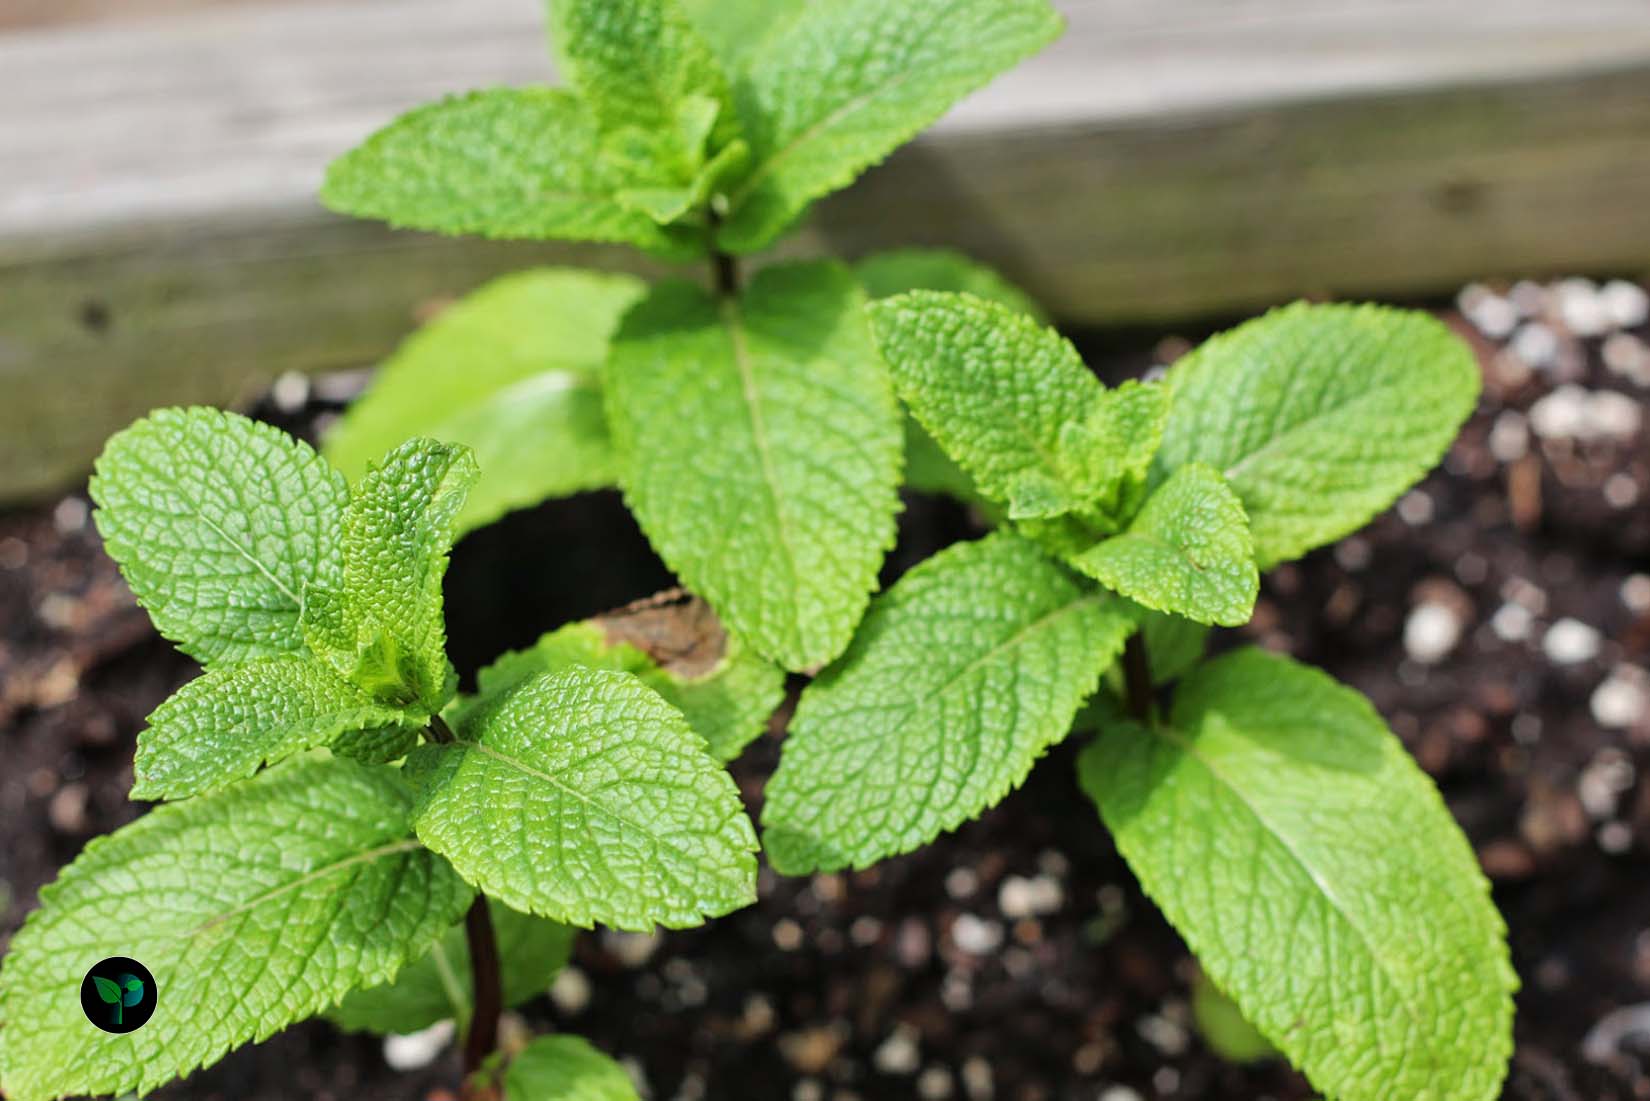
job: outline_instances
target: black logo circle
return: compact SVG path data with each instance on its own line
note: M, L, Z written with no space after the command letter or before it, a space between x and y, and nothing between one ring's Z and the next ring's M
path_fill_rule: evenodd
M129 957L109 957L95 964L86 974L81 985L80 998L83 1011L88 1020L103 1031L113 1033L130 1033L146 1024L156 1008L158 991L152 975L144 965Z

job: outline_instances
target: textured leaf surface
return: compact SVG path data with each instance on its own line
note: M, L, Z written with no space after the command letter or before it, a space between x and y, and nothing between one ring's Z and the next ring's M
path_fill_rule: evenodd
M401 970L390 983L352 992L327 1016L345 1030L407 1034L448 1018L466 1023L473 1009L473 979L464 922L460 919L424 955ZM545 992L569 958L575 931L559 923L521 913L493 900L489 905L498 950L505 1007L517 1005Z
M1100 507L1121 517L1128 516L1142 494L1146 477L1162 438L1169 414L1169 390L1160 384L1128 380L1103 394L1098 412L1088 422L1068 432L1064 442L1067 449L1080 452L1086 459L1090 475L1108 486L1109 493L1102 498Z
M612 333L624 311L643 293L643 283L629 276L544 267L499 278L450 307L404 343L379 369L368 392L352 404L325 441L324 454L349 477L358 479L370 463L414 435L470 446L482 472L458 519L461 532L488 523L507 512L548 498L613 485L617 475L603 407L600 376Z
M1257 650L1242 650L1201 667L1180 685L1169 724L1154 730L1131 724L1113 725L1080 759L1081 778L1132 868L1221 989L1326 1095L1356 1101L1402 1097L1428 1101L1485 1101L1497 1097L1511 1047L1512 973L1501 923L1472 850L1435 790L1364 698L1315 670Z
M755 837L732 780L715 762L681 715L631 675L576 667L527 680L468 719L456 745L426 745L409 757L407 769L424 788L415 820L420 838L491 896L519 909L583 927L599 922L623 929L693 926L755 900Z
M606 129L633 127L656 133L670 131L682 138L681 153L696 155L701 152L709 130L706 121L724 113L729 90L713 52L675 0L555 0L550 6L550 30L559 68ZM684 116L699 114L699 124L687 122Z
M736 638L727 638L727 651L708 672L690 677L662 667L636 646L611 640L598 623L586 621L566 625L541 637L532 647L505 654L478 674L478 702L483 704L532 676L578 666L632 673L685 715L690 727L705 740L711 753L719 762L733 759L759 734L784 696L784 674L780 669L748 652Z
M719 237L723 248L746 253L770 243L816 198L843 187L943 114L955 102L1050 42L1059 32L1062 22L1045 0L910 0L893 6L881 0L837 0L808 6L762 43L734 95L753 154L751 173L730 195L730 210Z
M346 515L343 534L344 578L336 592L312 592L306 606L304 624L311 647L329 659L341 674L380 701L399 705L415 703L436 712L452 694L452 674L445 653L442 583L459 513L479 472L469 448L416 437L389 454L380 466L371 467L353 493Z
M617 193L625 189L674 182L636 174L636 161L611 157L594 113L567 91L540 87L491 89L442 100L406 113L330 164L321 196L328 207L341 213L383 220L397 227L510 239L568 239L632 244L667 258L687 259L704 253L701 231L659 225L645 214L618 202Z
M905 422L905 459L903 488L919 492L947 495L976 506L987 512L1000 515L1001 509L981 494L971 478L914 418L906 417Z
M659 284L622 322L609 364L608 405L627 500L656 550L687 587L705 597L729 627L762 654L793 670L816 666L840 653L865 607L884 553L893 544L901 445L899 413L863 316L863 293L845 267L819 262L768 267L758 274L740 301L717 301L690 283Z
M570 1034L538 1037L511 1062L504 1081L506 1101L640 1101L634 1085L622 1066L580 1037Z
M806 0L683 0L682 6L721 61L724 71L731 76L740 74L770 36L776 33L806 5Z
M1147 610L1141 616L1140 627L1149 656L1154 682L1161 685L1180 678L1203 659L1210 627L1181 617Z
M1249 621L1260 584L1248 526L1240 500L1214 469L1200 462L1181 467L1155 490L1128 528L1070 560L1073 566L1115 591L1151 609L1183 616L1196 622L1237 626Z
M789 729L779 768L767 787L763 819L765 848L774 867L786 875L861 866L916 848L984 811L1021 783L1038 757L1067 733L1079 705L1092 692L1134 625L1127 603L1088 588L1030 543L1010 533L947 549L909 572L873 605L847 654L805 690Z
M405 756L419 741L428 717L420 709L417 713L420 719L416 724L400 723L344 731L335 736L326 746L332 754L369 764L381 764L391 762Z
M111 835L94 840L41 896L41 903L12 942L0 975L0 1080L12 1101L40 1101L63 1094L144 1092L331 1006L353 987L381 983L422 952L463 912L473 894L446 864L412 839L407 821L409 795L393 771L338 761L306 761L277 767L222 793L156 809ZM113 954L141 959L153 971L159 995L154 1015L142 1029L126 1035L106 1034L90 1026L81 1012L77 990L88 967Z
M684 678L664 669L640 671L640 678L683 714L692 729L704 739L713 758L722 763L733 760L766 729L767 722L784 698L785 676L783 670L750 652L738 639L729 638L730 652L716 668L701 676Z
M1440 459L1473 407L1481 384L1472 352L1439 322L1423 313L1372 306L1295 304L1213 338L1174 365L1166 380L1173 393L1170 417L1153 470L1156 481L1188 462L1203 461L1220 470L1242 499L1253 532L1258 563L1262 569L1349 534L1387 506Z
M1278 1050L1243 1017L1237 1005L1200 973L1193 985L1191 1005L1193 1018L1206 1044L1223 1059L1238 1063L1256 1062L1278 1057Z
M311 448L272 427L212 408L161 409L109 439L89 486L98 507L94 517L107 549L162 634L201 662L235 661L303 650L299 611L306 586L336 584L342 567L336 540L347 498L347 484Z
M286 656L215 668L188 683L152 713L138 740L133 799L176 799L194 795L254 774L262 765L329 742L341 732L423 721L424 716L382 706L319 660Z
M864 258L855 265L855 273L871 298L882 299L917 289L966 293L1015 309L1041 321L1045 319L1039 306L1024 292L995 271L953 250L912 248L886 251ZM907 418L904 486L915 491L946 494L978 505L986 503L972 479L913 418Z
M871 298L877 300L917 290L963 293L1015 310L1045 324L1048 320L1042 309L1030 295L994 269L956 250L933 248L904 248L875 253L861 259L854 266L855 273Z
M1019 310L957 293L916 291L876 303L870 309L874 329L898 392L916 418L987 496L1007 504L1016 518L1049 517L1111 503L1124 474L1145 468L1138 451L1144 446L1147 461L1156 442L1153 410L1162 408L1159 388L1135 386L1109 392L1096 380L1068 341Z

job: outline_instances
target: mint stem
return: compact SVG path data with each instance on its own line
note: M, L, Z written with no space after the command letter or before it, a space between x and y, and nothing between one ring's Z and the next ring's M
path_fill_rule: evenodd
M736 258L729 254L717 252L712 257L714 283L719 296L734 297L738 294L740 283L738 264Z
M1150 720L1153 700L1153 682L1147 646L1143 631L1136 631L1125 643L1123 662L1128 710L1137 721L1146 722Z
M497 1045L498 1026L503 1007L500 965L495 935L486 896L478 893L464 919L471 964L474 994L473 1011L464 1051L465 1074L475 1073Z
M737 297L741 283L738 261L735 256L713 248L711 255L712 279L715 290L720 297ZM711 240L715 239L716 232L721 223L721 218L712 207L707 210L707 216Z
M432 716L426 729L426 733L432 741L438 744L451 744L456 740L456 736L448 725L440 715Z

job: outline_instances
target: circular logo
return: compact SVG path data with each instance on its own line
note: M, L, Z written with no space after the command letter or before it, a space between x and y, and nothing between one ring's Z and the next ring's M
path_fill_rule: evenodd
M151 973L139 961L126 957L109 957L94 965L85 975L80 992L81 1006L88 1020L102 1030L111 1033L129 1033L143 1026L151 1018L157 1003L157 989Z

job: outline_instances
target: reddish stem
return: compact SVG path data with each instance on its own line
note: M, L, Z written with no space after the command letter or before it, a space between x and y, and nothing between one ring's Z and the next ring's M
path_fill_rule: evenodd
M464 1068L467 1075L475 1072L497 1046L498 1026L502 1008L502 995L500 966L495 935L486 897L478 893L466 915L465 926L471 964L474 994L472 1015L464 1052Z
M1143 632L1137 631L1126 642L1123 657L1127 707L1132 717L1141 722L1150 721L1153 699L1153 680L1147 646Z

